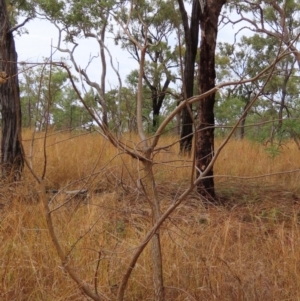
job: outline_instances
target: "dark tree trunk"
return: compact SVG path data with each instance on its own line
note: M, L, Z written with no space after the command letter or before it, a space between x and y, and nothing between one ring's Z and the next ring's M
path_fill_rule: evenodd
M10 32L10 26L8 18L7 9L5 0L0 0L0 74L2 74L2 81L0 78L0 100L1 104L2 126L1 156L2 172L3 177L15 180L19 179L23 168L23 162L21 138L21 114L20 99L17 64L17 54L15 48L14 38L12 32Z
M156 130L159 125L159 116L162 105L166 95L167 90L171 81L170 78L167 78L162 89L158 94L157 92L157 88L151 86L152 99L153 117L153 129Z
M159 116L160 108L158 104L158 100L157 89L153 87L153 89L151 89L152 107L153 115L152 126L153 124L153 129L156 129L158 125L159 121Z
M184 76L183 83L184 97L185 99L189 98L193 96L194 89L194 85L195 63L199 38L199 27L200 9L199 0L193 0L191 20L190 25L189 24L188 17L182 0L178 0L181 15L184 29L185 41L186 49L184 61ZM180 146L180 152L190 154L192 149L193 131L192 117L188 106L182 110L182 124Z
M218 29L218 20L222 7L226 2L226 0L207 0L203 10L201 10L200 15L201 40L200 49L199 76L199 89L201 94L215 87L215 80L216 76L215 67L215 52ZM213 94L208 97L200 101L199 108L199 124L197 128L196 145L196 163L199 171L204 171L211 161L214 154L214 124L215 126L214 114L215 94ZM216 197L215 192L213 174L213 168L207 173L207 177L200 182L197 188L198 192L209 201L215 201Z

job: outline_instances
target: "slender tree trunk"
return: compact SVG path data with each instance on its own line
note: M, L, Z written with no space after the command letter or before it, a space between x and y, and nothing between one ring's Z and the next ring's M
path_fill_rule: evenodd
M293 73L293 67L295 63L295 61L289 71L288 68L288 62L287 60L285 67L285 72L281 98L279 111L278 120L279 118L278 124L278 128L280 129L282 128L283 120L283 112L284 108L286 108L285 101L287 94L287 87L290 77Z
M174 135L179 136L180 136L180 132L181 118L181 114L180 112L176 114L175 124L174 131ZM180 102L178 100L177 105L178 106Z
M149 83L151 82L147 81L145 82L150 84L147 84L151 91L152 106L153 118L152 122L153 130L155 130L156 129L158 125L158 121L159 115L160 107L158 103L158 97L157 88L151 84ZM145 79L145 74L144 77Z
M164 285L163 276L163 263L161 251L160 230L158 229L155 233L151 240L151 251L153 270L154 298L155 301L164 301L165 299ZM145 174L143 184L148 198L151 204L152 226L154 226L161 217L160 204L158 196L154 177L153 172L153 164L149 156L149 161L144 161Z
M144 71L145 61L146 46L141 49L140 62L140 72L138 85L137 106L137 119L138 131L143 147L143 152L146 159L143 163L144 169L144 176L142 181L144 189L145 194L149 201L151 206L152 221L152 225L155 225L160 218L160 205L156 187L155 182L153 171L153 161L151 157L153 149L149 148L148 141L144 133L142 123L142 103L143 97L142 93L143 85L143 77L142 75ZM155 233L151 241L151 248L153 271L153 280L155 296L154 301L164 301L164 286L163 279L162 262L162 258L160 240L160 233L159 228Z
M32 111L31 98L29 98L28 109L28 122L27 126L30 130L32 127Z
M100 90L102 103L101 102L102 108L102 121L104 126L108 128L108 119L107 115L108 113L107 104L105 98L105 94L106 90L105 86L106 72L107 68L106 61L105 50L103 46L104 45L106 29L107 25L107 16L105 22L105 23L102 28L100 34L100 39L99 43L100 49L100 55L102 68L101 81L101 92Z
M23 162L21 138L21 114L20 99L17 64L17 54L15 48L14 38L12 32L10 32L10 24L8 18L7 9L5 0L0 0L0 76L0 100L1 104L2 126L1 156L2 172L3 177L15 180L19 180L23 167Z
M245 136L245 124L247 116L247 112L244 117L241 121L240 137L240 140L243 140ZM244 112L246 111L249 103L247 103L244 108Z
M152 90L152 102L153 118L152 123L154 132L156 130L159 124L159 119L160 107L158 105L157 97L157 93L156 88L154 93Z
M215 52L218 29L218 20L222 7L226 2L226 0L211 0L206 2L203 9L200 13L201 41L200 48L199 77L199 89L201 94L215 87L215 80L216 76L215 67ZM199 108L199 124L197 128L196 145L196 163L199 171L204 171L211 161L214 154L214 124L215 126L214 114L215 94L213 94L200 101ZM208 173L206 178L200 182L197 188L198 192L209 201L215 201L215 192L213 174L213 167Z
M195 63L199 38L199 14L200 10L199 0L193 0L191 20L190 25L188 23L188 17L182 0L178 0L180 10L182 18L184 30L185 38L186 49L184 61L184 76L183 85L184 97L185 99L189 98L193 96L194 89L194 85ZM188 106L182 110L182 125L181 132L180 149L181 153L191 153L193 136L193 121Z
M248 91L247 94L246 103L243 110L243 114L245 114L243 119L241 121L240 126L241 124L240 135L240 140L244 139L245 133L245 124L248 112L247 112L249 104L250 104L250 100L252 91Z

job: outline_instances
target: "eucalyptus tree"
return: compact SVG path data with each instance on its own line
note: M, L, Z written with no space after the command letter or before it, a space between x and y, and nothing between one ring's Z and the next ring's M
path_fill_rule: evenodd
M242 37L240 42L234 44L224 43L218 43L218 49L216 57L217 73L217 82L239 80L250 78L255 72L259 72L260 68L253 69L253 59L255 56L251 47L251 43L246 43L245 37ZM221 133L226 133L226 127L233 125L240 116L244 114L244 116L240 124L240 130L237 136L241 139L243 139L245 135L245 125L247 116L255 109L254 106L249 112L248 107L252 96L258 89L257 82L252 82L249 84L244 84L236 86L233 88L228 88L225 92L218 94L218 98L215 110L216 120L219 127L225 126Z
M278 127L282 128L283 112L285 110L288 117L289 115L286 103L288 92L288 86L293 87L292 80L295 74L293 67L294 65L294 60L298 65L298 69L300 69L299 37L299 31L300 23L299 19L300 13L300 0L282 0L278 1L270 0L260 0L256 1L248 0L237 0L230 2L228 8L231 13L234 9L238 15L237 19L232 17L237 14L224 15L224 20L227 20L228 23L235 24L241 23L243 26L240 32L244 29L250 30L260 35L265 38L267 37L277 41L278 52L285 47L289 52L289 56L295 58L280 63L281 67L285 74L280 78L283 80L282 85L282 89L280 99L273 101L274 92L269 94L269 99L272 100L275 108L279 106L279 117ZM274 108L270 108L270 112L274 112ZM260 62L256 58L255 62ZM278 86L276 83L274 87Z
M298 50L299 40L299 29L300 23L299 19L300 13L300 0L282 0L278 1L272 0L236 0L231 2L228 6L230 12L234 10L238 15L237 19L232 18L231 15L227 16L224 16L227 21L232 24L242 23L243 25L242 29L246 29L275 38L291 50L291 55L293 55L298 63L298 67L300 68L300 54Z
M0 3L0 99L1 105L2 129L1 152L2 175L4 178L8 178L16 180L19 179L24 165L21 139L21 112L17 62L18 62L14 39L14 32L17 30L30 19L30 15L23 23L24 24L16 25L16 17L22 9L26 8L26 2L21 5L14 6L10 4L8 6L6 0L1 0Z
M22 117L22 127L32 128L37 131L44 131L49 124L56 129L76 128L84 126L92 123L92 118L81 104L68 79L68 74L58 67L49 65L45 61L45 65L40 65L36 68L27 69L26 64L21 67L22 76L20 85L21 97L21 106L24 113ZM91 88L85 95L85 100L90 107L96 109L96 104L94 92Z
M106 93L106 98L108 109L108 116L109 128L114 132L118 133L118 134L127 132L132 133L137 133L136 114L136 97L137 95L135 89L132 89L132 87L128 86L127 87L123 86L121 90L117 89L112 89ZM116 98L120 98L120 104L116 103Z
M79 100L77 95L73 89L69 84L68 86L64 87L62 97L57 99L53 105L51 109L52 124L56 130L65 129L74 130L72 129L86 130L90 130L93 124L93 119L85 108ZM96 109L95 93L91 88L84 96L84 100L87 105L96 112Z
M137 90L139 79L139 70L135 69L130 72L126 77L125 81L126 89L122 88L121 95L121 106L124 110L124 104L127 109L122 113L130 114L126 118L131 120L131 122L137 126L136 119L136 101L138 93L138 88ZM142 109L142 124L145 131L149 133L154 131L153 124L153 103L152 92L144 80L142 87L142 95L143 101L141 111ZM137 127L135 131L137 134Z
M126 119L130 119L136 124L136 107L137 88L139 77L139 70L133 70L126 76L125 83L126 87L123 87L121 93L121 110L123 118L127 115ZM155 127L153 127L153 94L147 84L145 80L142 87L143 102L142 107L142 113L143 127L147 133L152 133L155 131ZM168 88L168 93L164 94L164 99L160 106L159 113L156 117L158 122L164 119L165 116L170 112L171 108L173 108L178 104L174 99L179 96L173 88ZM111 107L111 101L108 100L109 103L108 106ZM170 127L175 126L173 121ZM168 127L168 131L173 129ZM116 94L117 90L113 93ZM108 94L112 94L109 91ZM147 71L145 69L145 74Z
M196 56L198 47L199 39L200 6L201 1L197 0L192 0L192 6L191 17L188 16L186 9L185 4L183 0L178 0L178 2L184 34L185 50L183 66L183 91L184 99L188 99L194 95L195 75L195 68ZM182 120L181 131L180 150L181 152L191 154L193 135L193 119L191 107L187 104L185 108L182 111Z
M169 89L170 83L175 82L176 76L177 64L175 47L171 41L175 26L178 21L178 12L171 1L144 1L135 3L134 10L132 11L131 20L127 28L128 33L133 37L135 41L129 38L127 34L121 30L116 38L116 42L121 43L122 48L126 49L139 64L141 59L138 49L137 43L143 44L147 43L145 62L143 77L146 86L149 90L152 104L152 125L154 130L159 126L159 116L165 99ZM144 33L146 28L147 34Z
M75 70L82 81L97 91L97 99L101 108L101 121L104 127L108 127L107 110L107 104L105 99L106 87L107 61L109 57L111 66L116 73L119 81L119 87L121 90L121 80L117 69L114 65L108 48L105 43L107 33L111 31L114 25L110 23L112 11L117 9L121 4L114 1L101 1L101 3L89 0L81 1L70 1L66 2L57 0L48 2L36 0L38 7L38 13L50 20L56 27L59 33L59 37L56 49L63 53L68 54L70 60ZM91 50L90 57L86 67L82 68L78 63L76 59L76 48L80 45L81 41L87 39L92 39L97 42L99 49L101 75L99 81L92 80L87 69L98 56L92 56L92 51L94 54L94 49Z
M259 100L249 112L247 109L250 99L263 86L264 82L263 78L250 84L238 86L231 90L228 90L223 103L218 106L216 110L217 116L224 115L222 111L233 102L239 99L239 111L233 110L231 116L235 119L235 112L241 115L245 112L246 113L240 124L240 138L244 137L246 117L250 118L252 123L258 123L265 122L262 126L257 125L253 127L256 129L260 127L260 131L255 130L259 135L257 138L265 140L269 137L273 137L276 132L280 134L283 122L295 114L295 102L298 98L299 90L297 71L294 67L296 61L294 57L289 55L280 61L275 67L268 83L260 94ZM243 36L238 43L231 45L227 43L219 43L218 54L218 81L229 80L241 80L252 77L265 68L273 61L280 50L281 44L278 39L260 34L255 34L251 37ZM249 134L254 131L249 130ZM226 117L230 119L230 115ZM266 123L269 119L270 123ZM252 133L250 137L254 137ZM266 131L268 128L269 134Z
M26 113L22 118L22 123L23 127L32 127L40 132L45 129L46 125L52 123L53 116L51 116L51 112L57 101L63 97L64 93L64 84L67 80L67 74L61 70L55 68L51 68L46 64L42 65L35 69L29 69L24 65L21 66L22 77L20 81L21 101L22 111Z
M201 39L200 48L199 71L198 81L199 85L199 93L202 94L214 88L215 86L216 73L215 66L215 55L218 31L219 17L223 6L226 2L226 0L219 0L205 1L200 1L201 6L200 13L200 19ZM214 134L215 120L214 116L215 92L206 97L199 102L198 116L195 143L196 141L196 157L197 175L200 175L210 164L214 155ZM197 189L201 195L210 201L215 202L216 198L213 173L213 168L211 168L208 173L206 178L199 182Z

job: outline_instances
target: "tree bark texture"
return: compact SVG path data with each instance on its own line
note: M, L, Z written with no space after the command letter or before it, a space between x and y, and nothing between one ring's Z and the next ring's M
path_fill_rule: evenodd
M188 17L184 7L184 4L182 0L178 0L180 10L182 18L184 30L186 50L185 54L184 63L184 78L183 82L184 98L186 99L192 97L194 93L194 86L195 64L196 57L199 38L199 32L200 10L199 0L193 0L191 19L190 26L189 24ZM182 153L191 153L193 136L193 119L187 106L182 111L182 126L181 130L180 151Z
M199 90L200 94L204 93L215 87L215 80L216 76L215 67L215 52L218 29L218 20L222 7L226 2L226 0L207 0L204 7L204 10L200 12L200 19L201 37L199 71ZM196 164L198 168L197 172L199 177L199 171L204 171L211 161L214 154L214 124L215 126L214 114L215 94L212 94L199 102L199 123L197 127L196 146ZM215 201L215 194L213 174L213 167L208 173L206 178L199 183L197 189L199 193L209 201Z
M1 104L2 126L1 156L2 172L3 177L15 180L19 179L24 163L22 154L21 133L21 112L19 86L17 64L17 54L15 48L13 33L10 30L10 23L8 17L6 4L6 0L0 0L0 74L2 75L0 79L0 100Z

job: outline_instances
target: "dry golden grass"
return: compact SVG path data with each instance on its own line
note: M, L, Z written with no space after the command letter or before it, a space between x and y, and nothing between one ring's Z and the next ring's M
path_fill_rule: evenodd
M300 300L300 230L299 173L285 173L259 178L249 178L297 169L300 164L299 150L291 141L281 148L281 155L271 158L264 146L247 141L236 141L232 140L225 148L215 166L217 193L225 202L227 206L204 208L196 193L192 194L171 216L162 226L162 246L166 292L166 300L230 300L234 301L247 300ZM48 190L63 189L68 190L86 188L91 192L86 198L73 198L53 213L56 234L65 251L69 252L69 259L82 279L94 287L96 269L98 291L107 296L110 300L115 300L116 286L124 272L134 251L150 228L151 220L149 205L136 189L136 182L141 172L141 166L134 160L116 150L97 133L78 136L52 133L47 139L47 164L46 177ZM39 188L26 168L23 182L12 186L1 185L0 190L0 250L0 300L46 300L87 300L63 269L48 233L42 205L39 201ZM156 154L155 172L163 210L165 210L175 197L186 188L190 178L190 159L178 156L178 144ZM139 260L130 280L125 300L153 300L151 262L147 248ZM44 164L43 139L37 139L34 145L32 162L34 171L41 176ZM56 198L52 192L48 195L53 210L71 198L62 191ZM177 137L162 137L161 146L173 143ZM122 139L132 147L137 138L128 136ZM30 153L30 141L24 141L26 153ZM30 133L24 133L24 140L30 139Z

